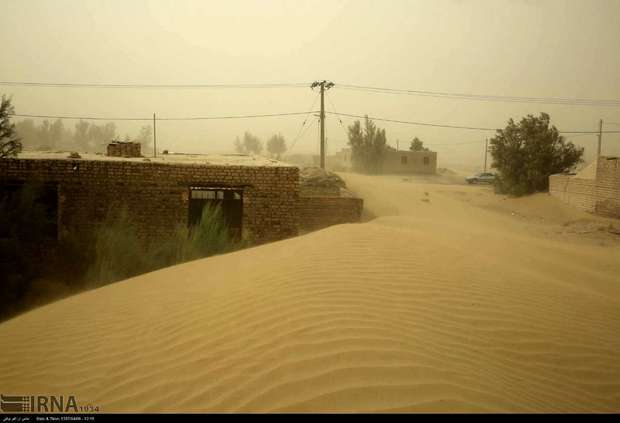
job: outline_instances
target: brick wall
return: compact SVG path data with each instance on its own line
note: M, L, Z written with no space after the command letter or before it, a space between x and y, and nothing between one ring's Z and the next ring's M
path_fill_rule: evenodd
M113 157L141 157L141 144L136 142L113 142L107 145L107 155Z
M549 179L549 191L551 195L557 197L562 201L584 211L590 212L594 212L596 195L595 194L595 179L585 179L577 178L573 176L557 174L558 175L551 175Z
M334 196L323 196L321 197L300 197L298 206L299 222L300 229L305 230L315 230L338 224L359 222L363 207L363 200L359 198Z
M620 218L620 158L602 157L598 161L597 165L596 180L596 196L595 213L610 217Z
M549 190L550 194L571 205L588 212L610 217L620 218L620 159L611 157L600 157L596 164L596 172L581 173L577 176L561 175L551 175L549 179ZM579 178L583 173L587 178Z
M244 237L259 243L297 235L297 218L296 209L299 187L299 171L297 167L271 166L219 166L107 160L0 159L0 181L33 181L58 183L58 220L59 236L93 230L94 226L101 222L109 210L126 208L130 216L135 219L137 229L146 239L153 240L169 235L178 224L186 225L188 220L189 186L218 186L239 187L243 189L243 216L242 220Z
M336 186L305 186L301 185L300 188L300 196L306 197L327 196L340 196L340 187Z

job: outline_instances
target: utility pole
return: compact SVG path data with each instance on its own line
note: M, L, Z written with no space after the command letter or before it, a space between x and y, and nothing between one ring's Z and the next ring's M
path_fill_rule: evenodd
M153 113L153 139L154 157L158 156L157 155L156 142L156 115L157 114Z
M484 171L486 174L487 168L487 164L488 146L488 138L486 138L485 141L485 146L484 163Z
M397 143L396 150L399 151L399 140L396 140L396 145Z
M321 104L320 117L320 167L325 170L325 119L324 96L325 90L333 87L335 83L324 80L322 81L316 81L312 83L311 88L320 87Z
M601 155L602 137L603 121L604 120L600 119L599 126L598 142L597 153L597 160Z

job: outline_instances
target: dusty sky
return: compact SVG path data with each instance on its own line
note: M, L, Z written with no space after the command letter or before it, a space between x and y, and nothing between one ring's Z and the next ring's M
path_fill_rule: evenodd
M330 92L326 110L396 119L470 126L503 127L508 118L546 111L561 130L597 130L599 119L620 123L620 108L483 102L352 91L337 87L339 83L424 90L515 96L620 99L620 0L473 0L297 1L111 0L1 0L0 31L4 51L0 66L0 80L69 83L169 84L306 83L326 78L338 84ZM67 115L150 117L155 111L160 117L236 115L307 111L317 95L308 88L230 89L120 89L48 88L0 86L0 92L13 95L17 113ZM280 131L290 143L299 132L305 116L256 119L158 123L158 146L176 151L221 152L232 150L233 139L248 129L263 139ZM441 165L464 160L482 162L482 144L460 144L482 140L491 133L380 123L387 130L388 140L393 146L399 138L401 147L415 135L428 144L459 144L451 146L437 145ZM295 146L294 153L315 153L318 149L316 118L310 117L308 130ZM336 118L330 117L326 128L330 153L346 145L345 132ZM604 136L603 153L620 154L620 134ZM596 144L595 135L572 138L592 154ZM120 134L134 135L142 123L117 122ZM610 124L605 130L620 129Z

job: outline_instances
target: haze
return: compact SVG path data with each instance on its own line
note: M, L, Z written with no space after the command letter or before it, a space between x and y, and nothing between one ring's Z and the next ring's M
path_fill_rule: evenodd
M620 130L620 108L467 101L403 95L368 93L337 88L339 83L422 90L515 96L620 99L620 57L618 53L620 0L467 1L301 1L166 1L4 0L0 24L4 52L0 67L0 81L52 82L59 83L180 84L309 83L320 78L334 81L337 86L328 93L327 110L395 119L468 126L503 127L508 118L547 111L560 130L597 130L601 117L606 123L605 130ZM310 110L317 93L307 88L231 89L130 89L54 88L1 86L1 93L13 95L17 113L55 115L119 117L189 117L298 112ZM290 144L297 135L306 116L158 123L158 148L190 152L232 152L234 138L247 130L264 139L280 131ZM387 132L389 143L403 145L416 135L439 152L439 166L462 162L478 165L482 160L482 144L465 144L493 135L487 132L424 127L378 122ZM334 116L327 117L328 153L346 146L346 131ZM316 118L310 117L311 126L290 153L318 153ZM620 134L605 134L602 154L620 154ZM596 149L596 135L579 136L570 139L586 147L586 158L591 158ZM143 122L116 122L119 134L135 135ZM343 118L344 127L352 122Z

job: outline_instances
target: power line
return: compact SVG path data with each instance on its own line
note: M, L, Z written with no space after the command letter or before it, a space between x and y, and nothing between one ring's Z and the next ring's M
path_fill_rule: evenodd
M311 126L312 125L305 125L299 136L297 137L291 145L291 146L288 150L289 154L292 151L298 141L304 136L307 131Z
M114 118L106 117L82 116L65 116L45 115L23 114L8 114L13 117L30 118L34 118L57 119L80 120L94 120L117 121L143 121L150 120L153 118L140 118L118 117L112 117Z
M476 140L478 141L474 141L455 143L425 143L425 145L432 146L452 146L465 145L478 144L485 141L486 140Z
M392 119L358 115L345 113L327 112L325 113L354 118L365 118L367 117L372 120L389 122L403 124L436 127L454 129L476 130L481 131L496 131L500 128L479 127L463 126L444 124L440 124L424 122L407 121ZM600 131L558 131L562 134L598 134ZM620 133L620 131L603 131L603 133Z
M304 129L307 122L313 112L314 106L315 106L317 101L318 101L319 95L317 94L314 98L314 99L310 107L310 111L306 116L296 136L291 144L291 148L290 146L289 151L290 152L297 142L303 135L305 133Z
M348 133L342 121L338 115L338 120L345 134L345 137L348 137ZM333 102L328 92L327 97L335 112L337 113L337 110L334 103Z
M242 115L213 116L193 117L183 117L157 118L158 121L180 121L203 120L217 120L234 119L257 118L272 117L289 116L304 115L314 112L312 111L307 111L303 112L292 112L284 113L264 114ZM67 116L45 115L23 114L11 114L9 115L14 117L31 118L61 119L76 120L95 120L118 121L148 121L152 120L152 117L139 118L127 117L110 117L88 116Z
M551 104L562 105L620 107L620 100L614 99L563 98L559 97L532 97L510 96L490 95L467 93L461 93L405 89L401 89L345 84L337 84L336 88L369 92L406 95L424 96L441 98L482 101L511 102L541 104Z
M447 128L456 129L478 130L483 131L496 131L498 128L473 127L442 124L437 124L431 123L410 121L406 121L391 119L351 114L346 113L326 112L326 113L353 118L365 118L367 117L372 120L390 122L395 123L415 125Z
M123 89L127 88L168 89L221 89L230 88L235 89L258 88L278 88L289 87L293 88L306 87L310 86L310 83L261 83L239 84L126 84L104 83L62 83L40 82L6 81L0 81L0 85L10 86L45 87L66 88L114 88Z

